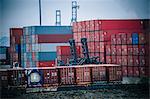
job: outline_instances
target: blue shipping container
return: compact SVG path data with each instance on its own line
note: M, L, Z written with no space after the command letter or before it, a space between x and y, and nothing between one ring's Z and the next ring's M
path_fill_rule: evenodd
M33 34L31 35L38 34L72 34L72 26L31 26L29 27L24 27L26 31L25 32L26 35L30 35Z
M6 47L0 47L0 54L6 54Z
M55 60L57 56L56 53L57 52L41 52L37 53L39 54L39 61L48 61Z
M15 46L15 50L17 53L21 53L21 45L17 44Z
M138 44L139 44L139 42L138 33L133 33L132 36L132 43L133 45Z

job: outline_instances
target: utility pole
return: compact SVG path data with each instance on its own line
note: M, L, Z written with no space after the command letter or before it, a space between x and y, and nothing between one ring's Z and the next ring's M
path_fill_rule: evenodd
M41 27L41 21L42 23L41 16L41 0L39 0L39 17L40 25Z

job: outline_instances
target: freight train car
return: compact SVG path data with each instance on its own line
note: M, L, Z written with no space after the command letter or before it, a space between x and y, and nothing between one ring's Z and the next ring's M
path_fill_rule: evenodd
M46 89L43 88L45 88L49 90L48 88L57 88L63 86L76 86L91 85L91 84L104 81L108 83L107 84L114 82L120 82L122 81L122 77L121 66L113 64L99 64L97 65L93 64L91 64L89 65L68 66L50 67L37 68L15 69L11 69L5 70L5 73L2 69L0 72L1 76L1 86L10 87L16 87L20 88L21 87L27 89L29 93L30 92L34 92L32 91L34 88L38 88L38 91L42 91ZM28 88L29 89L31 90L29 92Z

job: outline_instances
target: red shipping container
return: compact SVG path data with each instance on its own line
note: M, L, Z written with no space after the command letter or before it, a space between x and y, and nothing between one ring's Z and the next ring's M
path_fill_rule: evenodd
M121 44L121 34L116 34L116 42L117 44Z
M55 65L55 61L39 61L39 66L37 67L54 67Z
M105 61L105 57L104 53L100 53L100 62L105 63L107 63Z
M96 52L94 51L95 49L94 42L90 42L91 50L91 52Z
M139 67L135 66L133 68L133 76L138 77L139 77Z
M121 43L123 44L127 44L127 34L126 33L122 33L121 36Z
M148 68L144 67L139 67L140 75L140 77L146 77L146 69L150 70Z
M100 42L100 52L104 52L104 42Z
M112 56L112 64L117 64L117 56Z
M133 66L134 65L133 62L133 56L128 56L128 66Z
M95 41L95 37L94 32L90 32L90 41Z
M145 34L146 33L139 33L139 44L145 44L146 43Z
M122 71L121 67L109 67L109 81L121 81L122 79Z
M128 62L127 57L127 56L122 56L122 66L127 66L127 60Z
M96 29L94 30L100 30L101 29L100 25L99 20L95 20L95 24L94 22L95 26L94 28Z
M82 31L82 26L81 22L77 22L78 28L77 27L79 33L80 32Z
M117 45L116 47L117 53L117 55L121 55L122 50L122 46L121 45Z
M106 81L106 68L104 67L93 67L92 70L92 78L93 82L102 81Z
M78 34L78 38L77 42L81 42L81 32L76 33Z
M111 44L116 44L116 39L117 39L115 34L112 34L111 37Z
M104 35L106 38L106 34L101 31L99 32L100 34L99 33L100 38L100 42L101 40L103 43L104 39Z
M133 56L133 65L135 66L139 66L139 60L138 56Z
M75 73L74 75L75 69L73 68L67 67L64 67L60 68L60 81L61 83L60 84L62 85L75 84Z
M73 22L73 31L74 33L77 32L77 22Z
M146 61L145 56L139 56L139 66L146 66Z
M138 55L139 54L139 50L138 45L133 45L133 55Z
M132 77L133 75L133 66L128 66L128 76Z
M21 37L23 34L23 28L10 28L10 40L12 41L13 36L15 39L15 44L21 44ZM12 43L13 42L10 42L10 46Z
M95 31L95 41L100 41L100 32L99 31Z
M90 32L86 32L87 43L88 42L90 41Z
M53 85L58 85L58 77L57 73L58 73L57 69L53 68L55 69L44 69L40 70L43 72L43 86L47 86L46 87Z
M86 84L91 83L91 79L90 68L88 67L77 67L76 70L76 80L77 84Z
M111 55L111 46L110 45L106 45L106 55ZM117 51L117 53L118 53L118 52Z
M132 44L132 33L127 33L127 44Z
M127 45L122 45L122 55L127 55Z
M81 32L81 38L86 38L86 32Z
M120 65L122 64L122 60L121 56L117 56L117 64Z
M73 35L71 34L43 34L45 35L39 34L38 37L38 43L64 43L70 41L68 40L73 38Z
M90 52L92 53L89 53L90 57L95 57L95 53L94 52Z
M128 70L127 66L122 66L122 72L123 76L127 76L128 74Z
M77 33L73 33L73 37L75 41L76 42L78 38Z
M85 21L86 29L86 31L89 31L90 29L90 21Z
M69 61L71 58L70 54L69 56L65 56L61 55L62 56L57 56L57 59L62 61L66 64L67 63L69 63Z
M111 55L116 55L117 51L116 53L116 46L115 45L111 45Z
M128 49L128 55L132 55L133 54L133 50L132 45L128 45L127 51Z
M112 57L110 56L106 56L106 62L107 64L111 64L112 62Z
M139 45L139 55L145 55L145 45Z
M98 52L93 53L95 54L95 57L99 57L97 59L98 62L100 59L100 53Z
M100 20L101 22L101 29L104 30L109 30L124 29L142 29L142 27L141 20Z
M89 52L91 52L92 51L91 42L87 42ZM82 51L81 50L81 52L82 52Z
M95 45L95 52L100 52L100 42L95 42L94 47Z
M85 31L86 29L85 21L82 21L81 23L82 27L82 31Z
M95 29L95 24L94 20L90 20L90 31L94 31Z

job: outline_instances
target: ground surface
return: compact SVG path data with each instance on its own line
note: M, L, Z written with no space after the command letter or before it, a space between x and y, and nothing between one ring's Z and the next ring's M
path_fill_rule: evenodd
M143 86L135 85L137 86L133 85L135 86L126 86L117 88L115 87L100 88L92 89L87 89L73 90L67 89L64 91L51 92L33 93L23 94L13 97L15 99L150 99L149 96L149 91L148 86Z

